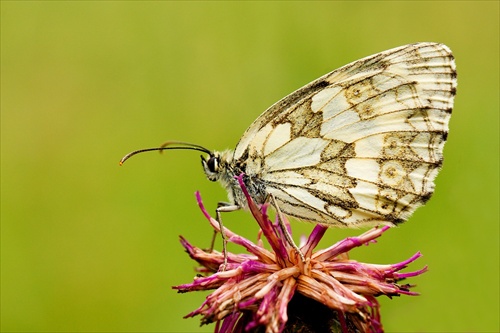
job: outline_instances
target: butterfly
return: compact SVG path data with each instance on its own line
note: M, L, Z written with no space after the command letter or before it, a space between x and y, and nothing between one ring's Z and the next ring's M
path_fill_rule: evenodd
M423 42L394 48L350 63L315 80L278 101L258 117L243 134L235 149L218 152L193 144L171 141L157 148L139 150L125 156L121 163L136 153L152 150L177 149L195 149L208 155L201 157L204 171L209 180L220 182L228 193L229 203L218 208L218 212L247 207L245 197L235 177L244 174L244 184L254 201L260 204L270 201L285 215L301 220L336 227L351 227L381 225L395 225L406 221L415 210L428 201L434 190L434 180L443 163L443 149L448 133L448 125L458 84L454 58L449 48L443 44Z

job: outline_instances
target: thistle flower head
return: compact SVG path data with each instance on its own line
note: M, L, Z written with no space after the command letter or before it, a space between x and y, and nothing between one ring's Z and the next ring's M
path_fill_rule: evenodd
M348 253L352 248L370 244L390 227L375 227L357 237L349 237L325 249L314 251L328 227L317 225L300 247L305 258L304 262L292 246L287 242L279 225L271 221L267 213L268 205L257 206L248 194L241 175L238 180L246 196L251 213L258 224L271 249L266 249L260 236L255 243L224 228L227 240L246 249L247 253L240 254L228 253L227 264L224 271L219 270L224 261L224 254L216 251L208 252L192 245L181 236L181 242L191 258L200 264L199 272L206 274L197 276L193 282L175 287L179 292L214 290L197 309L185 317L201 316L201 324L216 322L215 333L244 332L259 330L271 332L298 331L297 325L308 325L307 318L298 322L296 317L307 317L306 313L322 310L332 314L331 318L323 316L322 330L348 332L383 332L380 316L379 305L375 297L385 295L389 297L403 295L418 295L410 290L411 285L397 283L403 279L423 274L427 268L405 274L398 272L422 255L417 253L407 260L396 264L388 265L363 263L349 259ZM209 215L202 203L200 195L196 193L199 206L213 228L220 232L220 224ZM285 219L285 226L291 231L289 222Z

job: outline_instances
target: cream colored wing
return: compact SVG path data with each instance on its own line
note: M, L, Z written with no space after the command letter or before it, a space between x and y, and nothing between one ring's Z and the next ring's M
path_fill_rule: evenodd
M314 81L276 103L263 113L246 131L235 149L234 159L246 162L245 173L250 176L258 178L265 184L267 193L274 195L283 213L304 220L328 225L347 226L400 223L407 219L415 210L429 199L434 189L434 180L442 163L442 153L447 134L457 82L454 59L449 48L442 44L430 43L418 43L393 49L353 62Z

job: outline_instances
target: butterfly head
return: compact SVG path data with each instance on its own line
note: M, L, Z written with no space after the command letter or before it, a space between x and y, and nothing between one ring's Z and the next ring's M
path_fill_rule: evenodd
M219 153L221 152L210 152L208 157L201 156L202 165L205 173L207 177L210 181L219 181L226 176L229 169L229 162L231 159L229 152L225 152Z
M220 154L216 152L212 153L211 152L207 158L205 158L202 154L201 159L202 165L205 173L207 177L210 181L217 181L219 177L220 173Z

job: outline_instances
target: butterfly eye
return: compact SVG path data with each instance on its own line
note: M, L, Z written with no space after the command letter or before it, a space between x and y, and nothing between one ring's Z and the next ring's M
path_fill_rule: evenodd
M218 170L219 163L218 162L218 157L214 156L210 156L210 157L207 162L207 165L210 172L216 173Z

